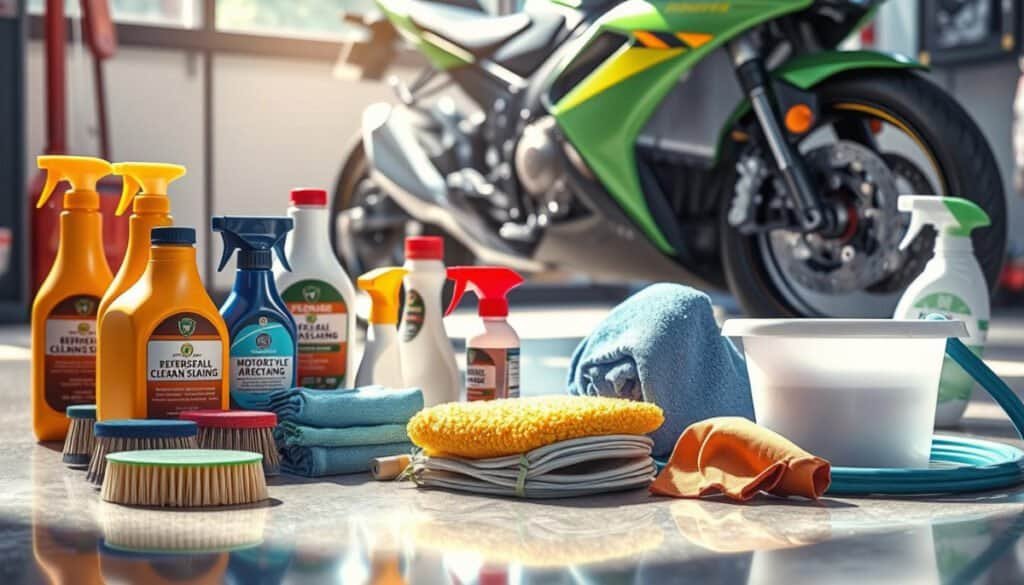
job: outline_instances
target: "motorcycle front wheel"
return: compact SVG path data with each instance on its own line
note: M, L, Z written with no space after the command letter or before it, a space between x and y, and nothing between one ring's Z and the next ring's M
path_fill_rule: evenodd
M819 317L890 318L903 290L919 274L932 254L934 232L923 232L906 251L897 250L909 220L897 211L895 201L899 194L935 194L967 198L978 204L991 217L991 226L973 231L974 251L991 289L997 282L1006 248L1006 204L1002 180L992 150L973 120L945 91L914 73L901 71L855 72L827 80L814 89L821 109L817 125L798 145L824 199L847 219L842 233L804 234L783 227L748 235L733 227L727 219L731 201L724 202L721 214L722 259L728 285L747 315L758 317ZM782 185L766 171L753 198L783 200L771 190Z

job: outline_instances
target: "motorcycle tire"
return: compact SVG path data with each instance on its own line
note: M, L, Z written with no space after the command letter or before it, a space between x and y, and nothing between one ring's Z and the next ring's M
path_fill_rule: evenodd
M814 88L823 111L831 104L852 102L881 111L914 133L920 145L930 153L945 185L944 194L963 197L975 201L991 218L991 227L975 230L972 236L974 251L992 291L997 284L1006 250L1006 202L1001 175L989 144L969 114L944 90L915 73L904 71L860 71L829 79ZM781 277L771 274L760 246L767 245L767 238L741 234L729 224L726 218L731 197L726 197L720 214L723 263L729 287L746 314L752 317L842 317L851 315L814 313L795 305L773 280ZM893 309L879 306L876 317L890 317Z
M389 258L379 258L369 261L358 257L358 252L354 253L356 257L354 262L347 260L344 247L348 246L357 249L353 242L341 242L338 232L337 219L341 212L361 203L357 198L358 188L369 176L369 164L361 139L357 138L349 148L348 153L336 180L331 205L329 228L330 237L335 253L352 278L369 270L383 266L402 264L401 249L406 230L383 236L386 242L381 245L394 249ZM448 266L473 264L475 257L469 250L443 230L433 225L423 225L420 235L445 237L445 262ZM414 221L410 216L408 222Z

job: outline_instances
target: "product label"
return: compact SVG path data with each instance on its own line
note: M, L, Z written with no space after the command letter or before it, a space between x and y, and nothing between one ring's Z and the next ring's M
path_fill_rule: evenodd
M408 342L416 338L423 326L425 315L425 306L421 295L415 289L409 289L406 294L405 301L404 313L401 326L401 336L403 341Z
M939 314L951 320L962 320L966 325L971 339L967 340L971 350L980 356L988 331L988 320L975 320L967 302L956 294L943 292L929 294L917 300L913 305L914 313L907 318L925 319L932 314ZM945 357L943 364L939 390L938 403L956 400L968 400L974 387L974 379L951 358Z
M469 401L519 397L520 359L520 348L468 348L467 353L467 371L466 375L467 397Z
M96 320L99 297L86 295L78 295L65 298L57 304L47 317L45 324L45 356L44 360L45 382L45 399L49 407L63 414L69 405L95 402L96 361Z
M147 345L147 418L175 418L183 411L205 409L221 409L224 388L222 367L223 351L222 342L214 325L200 314L183 312L168 317L157 326L150 336Z
M285 325L277 320L267 316L260 316L241 326L232 338L230 352L230 389L232 393L265 392L293 388L294 381L295 342Z
M325 282L313 278L296 282L283 291L282 297L296 322L298 351L297 382L299 386L315 389L333 389L341 387L344 383L347 366L349 310L339 290Z

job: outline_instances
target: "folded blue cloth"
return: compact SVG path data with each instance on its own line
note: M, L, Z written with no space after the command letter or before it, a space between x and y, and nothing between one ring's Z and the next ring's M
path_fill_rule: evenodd
M301 425L286 421L279 424L274 431L275 438L279 446L291 447L296 446L339 447L391 444L409 442L405 424L386 424L370 426L361 426L338 428L320 428Z
M676 284L661 283L649 286L618 305L590 335L582 341L573 354L569 372L568 387L571 394L617 397L658 404L665 412L665 424L651 435L655 443L653 451L654 456L667 456L681 434L692 423L715 416L741 416L753 420L753 410L748 377L743 357L729 339L721 337L709 297L700 291Z
M282 458L282 469L286 472L309 477L317 477L370 471L373 458L412 453L413 446L410 442L401 443L347 447L308 447L304 446L288 447L281 450Z
M301 425L324 428L335 428L389 424L404 424L424 406L422 393L418 388L394 389L377 386L370 386L355 389L333 390L315 390L300 388L272 392L269 398L268 409L276 413L280 422L289 422Z

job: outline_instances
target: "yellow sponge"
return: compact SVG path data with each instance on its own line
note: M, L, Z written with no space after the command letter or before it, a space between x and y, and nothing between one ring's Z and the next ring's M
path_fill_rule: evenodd
M622 434L640 435L655 431L664 421L663 411L657 405L612 398L557 395L445 404L425 409L414 416L407 425L410 440L431 456L446 455L477 459L519 454L560 441L583 437Z

